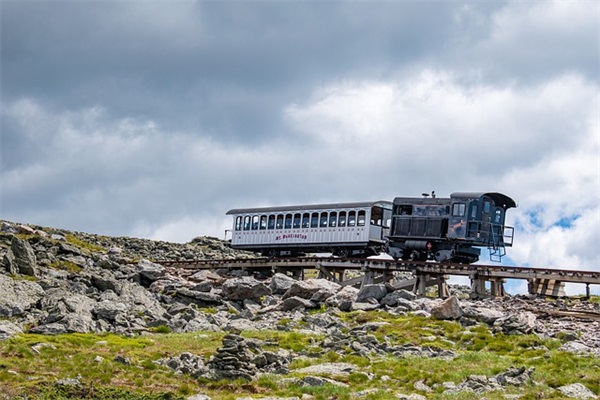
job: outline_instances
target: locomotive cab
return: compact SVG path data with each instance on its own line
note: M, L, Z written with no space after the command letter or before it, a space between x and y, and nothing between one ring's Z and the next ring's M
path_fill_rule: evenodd
M449 217L448 232L447 237L454 240L467 242L473 246L486 247L490 250L490 257L498 262L505 253L505 247L513 246L514 228L505 226L506 210L517 206L514 200L507 196L500 193L452 193L451 197L451 212Z

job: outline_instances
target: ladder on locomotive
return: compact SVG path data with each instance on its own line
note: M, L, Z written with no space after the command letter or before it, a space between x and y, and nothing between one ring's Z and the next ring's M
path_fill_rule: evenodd
M514 235L514 227L504 227L500 226L498 230L494 229L493 225L491 225L489 235L488 246L490 261L497 262L501 262L502 257L506 255L506 243L508 246L512 246L513 239Z

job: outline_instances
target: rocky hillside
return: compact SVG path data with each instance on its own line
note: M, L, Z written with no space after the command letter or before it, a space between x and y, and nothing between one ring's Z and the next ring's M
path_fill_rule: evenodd
M280 273L268 278L247 276L244 271L201 271L184 274L156 263L161 260L250 257L254 255L233 251L217 238L199 237L186 244L180 244L121 237L108 237L1 221L0 241L0 345L23 335L102 334L112 333L129 337L167 332L181 334L193 332L215 332L221 342L217 349L204 356L184 351L151 362L199 382L219 382L225 379L258 382L266 376L280 376L269 390L274 393L296 387L304 400L321 398L317 387L341 387L339 398L472 398L463 394L503 393L501 398L520 398L520 393L535 392L534 386L556 398L596 398L600 385L600 323L596 321L553 316L552 311L572 308L600 312L599 302L549 301L512 296L499 300L473 301L452 297L448 299L417 298L413 293L382 284L364 286L361 290L320 279L299 281ZM489 343L506 338L507 345L551 359L560 353L596 366L597 370L560 385L542 374L536 376L535 367L515 355L520 364L488 375L467 375L456 381L428 382L416 374L414 381L406 382L399 377L380 373L375 365L389 359L432 359L450 366L472 351L495 349ZM312 350L301 347L277 348L273 338L250 338L254 334L278 331L294 333L300 342L308 334ZM55 384L80 387L85 378L78 376L66 381L57 378ZM207 399L207 386L200 384L197 394L188 398ZM406 324L430 325L438 328L402 330ZM132 364L130 360L116 353L113 362ZM32 371L11 371L25 381ZM18 394L18 384L7 385L7 393ZM517 346L514 337L529 338ZM358 378L360 391L350 384ZM7 376L0 364L0 378ZM233 394L222 398L242 398ZM490 342L480 346L483 337ZM300 359L312 360L297 365Z

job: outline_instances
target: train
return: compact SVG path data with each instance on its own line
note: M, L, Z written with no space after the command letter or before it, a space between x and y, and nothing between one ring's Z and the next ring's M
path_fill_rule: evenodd
M434 191L418 197L397 197L390 201L385 200L339 203L234 209L225 213L233 217L230 246L235 249L251 251L270 258L302 256L313 253L328 253L341 258L360 258L385 254L396 260L429 261L470 264L479 261L482 249L487 248L491 261L500 261L506 253L506 247L513 246L514 228L505 224L507 210L518 206L508 195L496 192L456 192L447 197L437 197Z

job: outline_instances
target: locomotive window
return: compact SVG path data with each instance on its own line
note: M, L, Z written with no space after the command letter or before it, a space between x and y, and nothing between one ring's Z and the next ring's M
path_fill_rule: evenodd
M244 217L244 225L243 230L249 230L250 228L251 217L247 215L247 216Z
M496 224L500 224L502 219L502 209L498 208L495 213L494 221Z
M259 221L259 217L258 215L254 215L252 218L252 230L256 230L258 229Z
M345 211L341 211L339 214L338 222L338 226L341 227L345 227L346 225L346 213Z
M282 229L283 227L283 215L279 214L278 216L277 214L276 225L276 229Z
M373 207L371 211L371 224L375 225L380 226L382 225L383 211L381 207Z
M266 215L262 215L260 218L260 224L259 229L261 230L265 230L267 227L267 217Z
M302 228L308 228L310 224L310 214L308 213L304 213L302 217Z
M410 205L397 205L395 209L395 215L412 215L412 211L413 207Z
M294 215L293 224L293 228L300 228L301 222L301 213L300 215L299 213Z
M235 226L235 230L237 231L242 230L242 216L237 216L236 219Z
M459 216L461 217L465 215L466 207L467 206L463 203L455 203L453 206L453 210L452 215L455 216Z
M489 201L485 201L487 202L484 202L484 213L489 214L491 210L491 203Z
M284 229L290 229L292 225L292 214L286 214L285 216Z
M319 214L315 212L316 213L312 213L311 220L311 228L317 228L319 225Z
M336 227L337 225L337 213L335 212L331 212L330 215L329 222L329 226L332 227Z
M348 226L353 227L356 225L356 212L354 211L350 211L348 214Z
M268 220L268 229L271 230L275 228L275 215L269 215Z
M321 215L320 223L320 227L327 227L328 217L328 216L327 212L322 212Z
M477 204L473 204L472 206L471 204L471 213L470 215L471 219L477 219L478 209L478 208Z
M366 212L363 210L359 210L358 215L358 219L357 226L364 226L365 224L366 216Z

